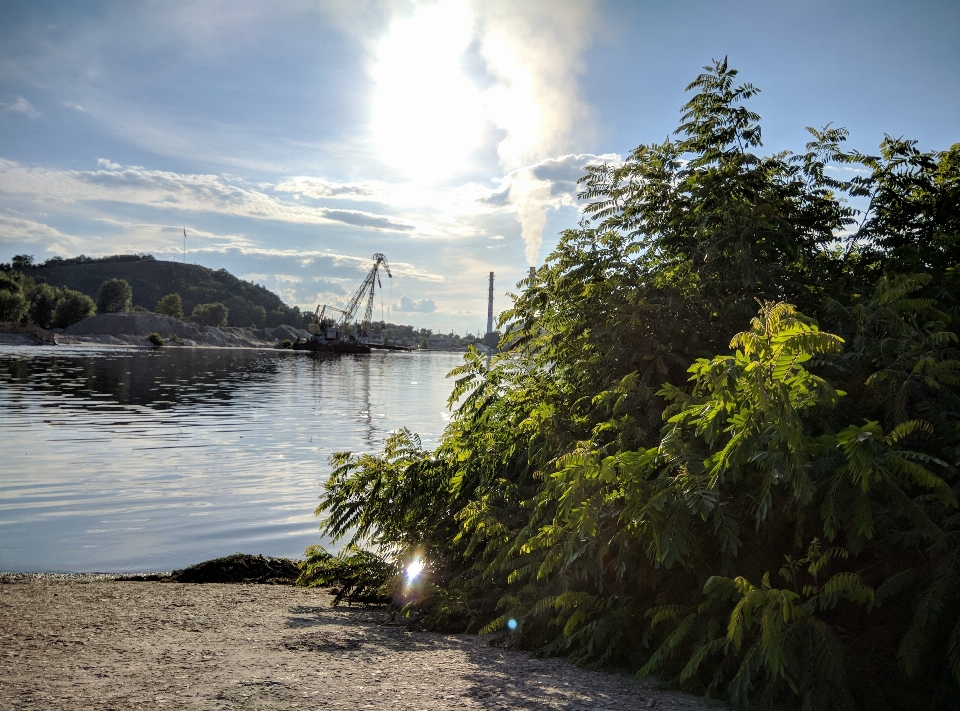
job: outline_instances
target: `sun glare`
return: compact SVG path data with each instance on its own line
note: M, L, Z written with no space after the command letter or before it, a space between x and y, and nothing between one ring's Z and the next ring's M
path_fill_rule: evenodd
M419 558L415 558L407 565L406 574L409 582L411 582L417 578L424 569L423 561Z
M482 124L482 105L480 92L462 72L461 60L472 38L472 18L464 0L447 0L420 9L411 17L394 22L387 37L382 40L374 74L377 84L374 100L374 129L384 161L416 179L444 176L459 169L479 143Z

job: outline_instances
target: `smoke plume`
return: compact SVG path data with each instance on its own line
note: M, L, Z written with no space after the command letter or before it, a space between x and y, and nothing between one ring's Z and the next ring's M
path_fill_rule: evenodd
M537 179L527 167L539 161L572 150L574 137L580 141L590 140L594 123L591 109L580 96L578 78L584 69L581 57L592 41L596 14L594 1L564 3L549 1L486 0L476 4L479 23L481 53L496 84L487 91L485 97L489 118L507 134L497 148L501 166L515 175L508 198L516 208L529 264L535 265L542 240L550 191L549 183Z

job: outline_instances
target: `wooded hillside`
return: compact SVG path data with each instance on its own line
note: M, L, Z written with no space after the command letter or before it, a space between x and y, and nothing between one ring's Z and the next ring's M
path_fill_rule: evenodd
M157 260L149 255L118 255L104 258L81 257L69 259L54 258L39 265L22 270L25 274L54 286L64 286L81 292L96 300L101 283L110 279L124 279L133 288L133 305L152 310L163 296L173 293L181 295L184 313L190 314L194 306L201 303L222 302L229 310L229 326L275 326L285 323L298 326L303 325L303 317L298 308L285 305L277 295L263 287L238 278L223 269L213 270L202 266Z

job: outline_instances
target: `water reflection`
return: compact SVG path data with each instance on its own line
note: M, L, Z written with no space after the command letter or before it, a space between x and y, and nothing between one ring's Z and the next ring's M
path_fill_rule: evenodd
M327 474L329 454L336 450L371 451L379 448L390 431L406 425L419 432L428 446L443 430L445 401L452 385L444 375L461 360L457 354L423 353L335 357L275 351L192 349L139 350L0 347L0 570L164 570L239 550L296 556L317 539L313 509Z
M264 382L277 374L283 359L299 355L281 351L275 354L251 350L228 349L136 350L101 351L96 358L75 350L64 353L20 354L0 359L0 386L8 386L12 404L16 405L18 392L33 398L40 392L53 396L48 405L60 407L101 408L105 405L138 405L162 410L178 405L229 403L233 389Z

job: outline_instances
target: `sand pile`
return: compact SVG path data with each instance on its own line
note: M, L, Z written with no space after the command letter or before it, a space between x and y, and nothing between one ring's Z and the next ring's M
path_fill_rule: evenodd
M164 315L146 312L102 314L86 319L63 330L58 339L62 344L141 345L145 345L147 336L155 331L165 340L165 345L172 346L251 347L257 348L272 347L286 338L294 339L309 335L306 331L289 326L280 326L271 330L234 327L207 327L189 323Z

